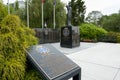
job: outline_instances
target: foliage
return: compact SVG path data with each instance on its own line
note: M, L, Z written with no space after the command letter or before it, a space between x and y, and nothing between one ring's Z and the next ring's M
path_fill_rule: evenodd
M16 0L15 5L15 10L18 10L19 9L19 5L18 0Z
M119 43L120 43L120 33L112 32L108 32L107 34L103 35L102 34L99 38L99 41L106 42Z
M0 54L0 80L2 79L1 74L2 76L2 70L4 66L3 67L4 60L4 56Z
M24 8L20 9L20 8L14 11L13 12L12 14L19 16L21 20L25 23L26 19L25 14L25 9Z
M107 33L107 31L102 28L99 27L92 24L85 23L81 25L80 28L80 36L81 40L88 39L93 40L97 40L100 35L103 35Z
M94 25L99 25L99 21L103 15L102 14L100 11L93 11L91 12L90 12L86 18L86 22L96 24Z
M23 50L29 47L31 45L33 45L37 43L37 39L33 36L35 35L34 31L24 26L23 24L17 16L11 15L7 15L2 21L0 27L0 66L1 64L0 69L0 79L3 80L24 80L25 73L26 67L26 52Z
M118 13L119 14L114 14L107 16L103 16L100 21L100 25L104 27L102 28L104 28L109 31L118 32L120 32L120 14Z
M3 0L0 0L0 4L1 2L3 5Z
M42 14L41 7L42 5L41 0L29 0L29 13L30 23L30 27L37 27L41 28L42 26ZM59 0L56 0L56 4L55 8L56 12L55 14L56 22L56 27L61 27L65 25L66 17L66 13L64 8L64 4ZM44 12L44 25L46 23L48 28L53 28L53 0L45 0L44 5L44 10L43 8ZM26 17L27 16L26 13L25 14L24 16ZM23 19L26 20L26 19L27 18ZM26 12L26 10L24 11L25 12Z
M39 74L35 68L31 65L32 64L28 62L27 64L28 64L26 71L26 72L24 80L43 80L43 76L42 78L41 74Z
M10 59L5 61L2 65L4 65L3 70L2 68L3 73L1 74L2 78L2 80L19 80L24 78L25 69L25 65L21 64L22 62L15 60L17 59L12 58Z
M83 23L84 21L84 17L86 6L84 4L85 2L81 0L71 0L70 4L71 2L72 12L72 24L76 26L77 24L77 26L81 24L79 23Z
M0 1L0 22L1 22L3 18L7 15L7 9L3 3L4 2Z
M117 43L120 43L120 32L119 35L117 37Z
M32 69L30 70L26 73L25 80L43 80L41 76L35 69Z
M26 9L22 7L19 7L19 2L20 1L16 0L14 4L14 7L11 3L10 6L10 13L15 15L19 16L21 20L25 23L26 21L26 15L25 17L26 11L25 12Z

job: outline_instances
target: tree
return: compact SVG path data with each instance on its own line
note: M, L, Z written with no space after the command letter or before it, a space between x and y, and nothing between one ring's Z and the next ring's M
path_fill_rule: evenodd
M86 22L96 24L94 25L99 25L99 22L100 18L104 15L99 11L93 11L91 12L90 12L86 18Z
M120 32L120 14L119 13L115 13L117 14L113 14L108 16L103 16L100 21L101 22L101 26L104 26L102 27L109 31Z
M21 20L25 23L26 21L26 15L25 17L26 12L25 8L23 8L19 7L19 2L20 1L16 0L15 3L11 3L10 6L10 12L11 14L19 16ZM23 5L24 5L24 4L23 3Z
M26 13L25 8L21 8L20 9L18 0L16 0L14 4L15 6L11 8L11 13L20 17L20 18L24 23L26 20L25 13L25 11Z
M84 17L86 6L84 4L85 2L81 0L71 0L70 4L71 2L72 12L72 24L75 25L75 26L80 24L84 22Z
M18 0L16 0L15 5L15 10L18 10L19 9L19 5Z
M0 3L3 3L3 0L0 0Z
M3 3L2 4L2 0L0 2L0 23L1 21L7 14L7 9Z
M42 27L42 23L41 16L42 18L41 14L42 16L41 7L41 0L30 0L29 3L29 8L30 22L30 27L37 27L41 28ZM46 23L48 28L51 28L49 27L53 28L53 0L45 0L44 5L44 25ZM64 5L60 0L56 0L56 17L55 15L56 21L56 27L61 27L65 25L66 15L65 8L64 10ZM25 16L27 16L26 13Z

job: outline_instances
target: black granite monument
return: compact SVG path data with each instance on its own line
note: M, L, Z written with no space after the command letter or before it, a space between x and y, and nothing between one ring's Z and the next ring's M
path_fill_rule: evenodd
M81 68L76 64L68 58L62 53L52 46L53 45L47 44L42 44L44 45L39 45L33 46L26 51L27 52L29 61L31 61L33 65L38 71L39 73L43 73L42 74L45 79L46 80L67 80L72 77L73 77L73 80L81 80Z
M68 10L67 17L67 26L62 27L61 30L61 39L60 43L61 47L64 47L71 48L80 46L80 40L79 35L80 37L79 31L79 27L75 26L72 26L71 23L71 10L72 12L70 3L66 6L67 8L67 12Z

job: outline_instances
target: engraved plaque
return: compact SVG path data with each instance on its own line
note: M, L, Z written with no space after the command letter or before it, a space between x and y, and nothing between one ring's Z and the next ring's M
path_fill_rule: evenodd
M80 46L80 38L79 27L69 26L64 26L66 27L62 27L61 30L61 38L60 43L61 47L64 47L71 48Z
M52 46L53 45L47 44L42 45L33 46L27 51L28 53L28 57L33 63L40 71L41 72L45 75L45 78L46 76L48 80L54 80L54 79L63 75L75 69L81 69L77 66L79 65L77 65L68 58L62 53Z

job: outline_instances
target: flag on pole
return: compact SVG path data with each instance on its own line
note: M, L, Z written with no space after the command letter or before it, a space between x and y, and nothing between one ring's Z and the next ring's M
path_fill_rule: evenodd
M46 0L42 0L42 3L46 2L44 1Z
M56 5L56 0L53 0L53 5Z

